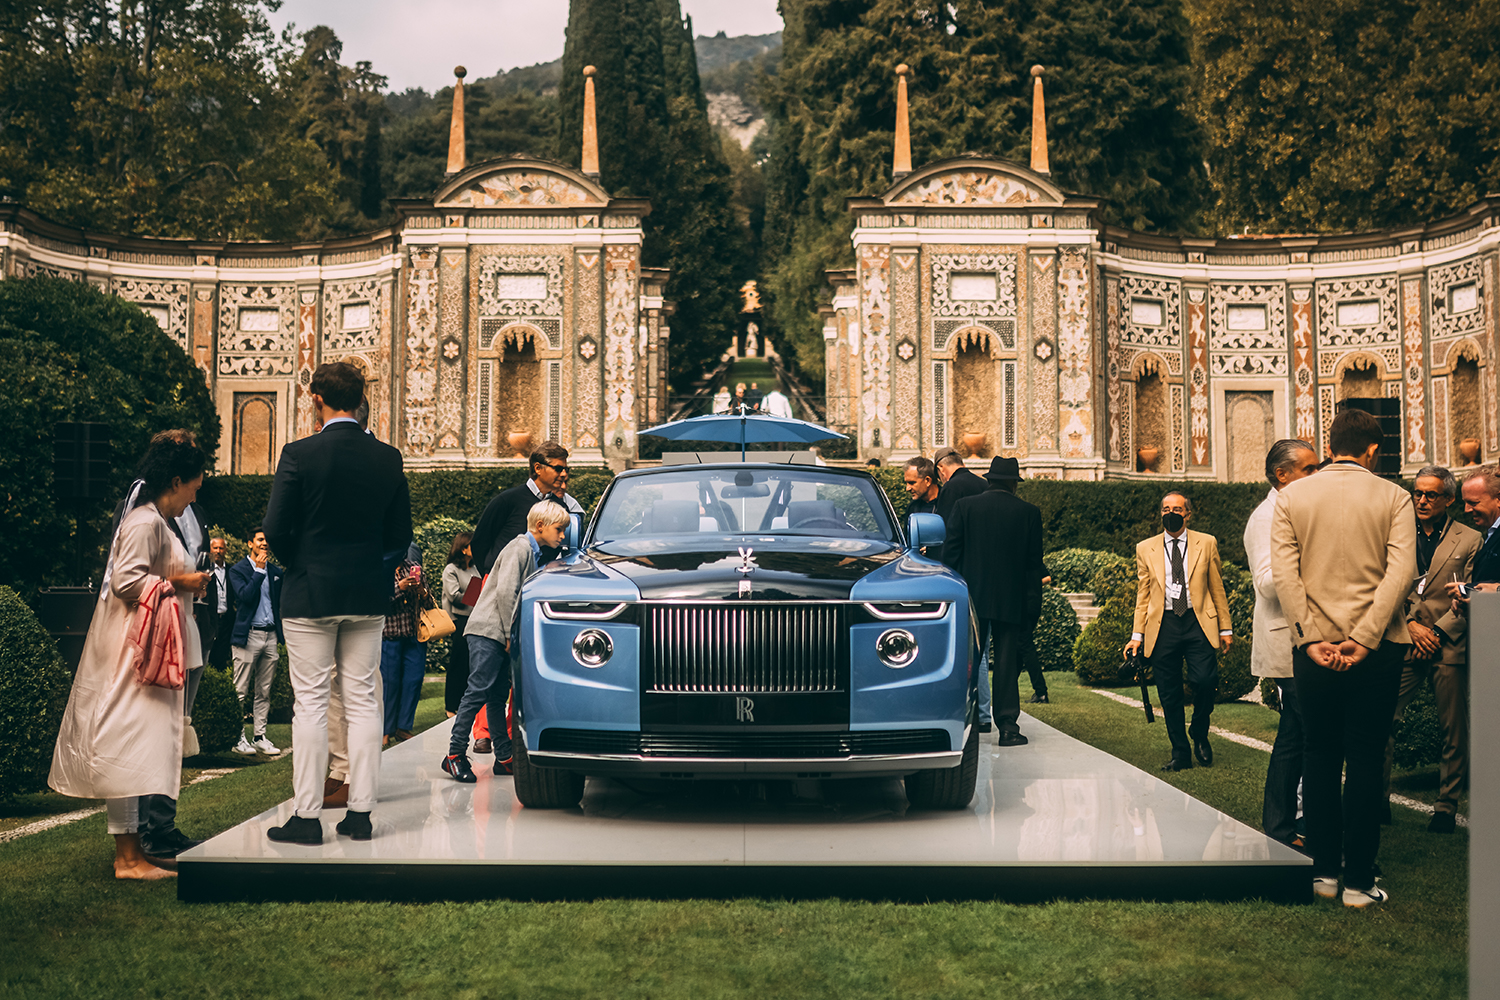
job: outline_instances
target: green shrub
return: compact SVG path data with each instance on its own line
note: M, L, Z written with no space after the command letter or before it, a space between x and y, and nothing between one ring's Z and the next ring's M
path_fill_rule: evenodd
M292 722L294 695L290 680L288 653L284 644L278 644L278 657L271 687L268 721L275 724L288 724Z
M1228 652L1219 656L1219 684L1216 702L1235 702L1254 689L1259 680L1250 673L1254 604L1253 578L1250 573L1232 562L1225 562L1221 568L1230 614L1234 639Z
M194 705L193 725L198 737L201 753L219 753L231 749L243 733L243 711L229 671L209 666L204 669Z
M415 528L414 539L423 551L423 577L435 601L441 606L441 587L442 575L453 539L459 533L474 530L470 523L442 516ZM426 671L431 672L442 672L446 670L449 658L449 646L452 636L439 639L431 640L426 644Z
M1073 649L1080 632L1078 618L1072 606L1056 587L1043 587L1042 611L1034 633L1034 643L1043 670L1069 671L1073 669Z
M1394 765L1407 770L1440 762L1443 745L1443 729L1430 682L1423 682L1405 711L1402 722L1395 729Z
M9 586L0 586L0 801L21 793L45 789L50 765L71 686L71 678L59 656L54 643L33 612Z
M1137 580L1136 563L1134 559L1114 555L1113 553L1101 553L1102 558L1098 561L1098 568L1089 580L1085 588L1086 592L1093 594L1095 606L1102 605L1110 595L1123 586L1135 587Z
M1086 591L1088 583L1099 567L1100 557L1108 554L1101 551L1075 548L1070 548L1049 552L1043 560L1052 578L1052 585L1065 593L1077 593Z
M1076 641L1073 650L1074 669L1083 683L1095 686L1122 686L1134 683L1131 678L1121 676L1124 647L1131 637L1137 586L1133 582L1121 587L1108 597L1095 620L1084 629Z
M1273 678L1265 677L1259 679L1259 686L1262 704L1280 713L1281 709L1279 691Z

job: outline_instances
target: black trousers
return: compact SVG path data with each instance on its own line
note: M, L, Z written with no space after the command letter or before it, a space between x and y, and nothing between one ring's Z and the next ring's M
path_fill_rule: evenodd
M1048 689L1044 673L1034 641L1034 629L1025 633L1022 643L1021 659L1022 665L1029 677L1034 693L1044 697L1048 695Z
M1279 678L1275 680L1281 705L1280 719L1268 766L1263 804L1263 830L1271 838L1289 845L1297 834L1296 827L1299 786L1303 780L1304 730L1302 711L1295 678Z
M990 660L990 668L993 673L993 719L995 731L1002 736L1019 734L1018 717L1020 713L1019 678L1023 641L1029 639L1033 627L981 618L978 622L980 648L985 649L993 638L993 654Z
M1301 702L1305 736L1303 803L1314 877L1337 877L1342 867L1345 887L1368 891L1374 884L1374 868L1380 840L1380 805L1383 799L1384 752L1397 697L1405 646L1384 642L1362 662L1342 672L1315 665L1301 649L1293 653L1293 671Z
M1154 677L1174 759L1191 761L1189 735L1196 739L1206 739L1218 684L1217 651L1204 634L1195 614L1191 611L1179 616L1168 610L1164 615L1149 662ZM1193 688L1193 717L1190 730L1185 725L1184 682Z
M467 616L455 616L456 632L449 637L449 658L445 680L445 711L456 714L468 685L469 673L469 650L463 632L468 620Z

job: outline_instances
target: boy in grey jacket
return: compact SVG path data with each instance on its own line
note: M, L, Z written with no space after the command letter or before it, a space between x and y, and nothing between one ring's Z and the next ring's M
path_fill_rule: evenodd
M463 784L477 781L466 754L471 730L481 705L487 705L495 754L494 774L511 774L511 742L505 734L505 706L511 689L510 644L523 583L540 569L541 547L560 548L569 519L568 509L548 499L535 504L527 514L527 530L507 543L498 555L491 573L487 576L464 633L470 656L470 674L468 684L454 719L448 755L441 762L442 769Z

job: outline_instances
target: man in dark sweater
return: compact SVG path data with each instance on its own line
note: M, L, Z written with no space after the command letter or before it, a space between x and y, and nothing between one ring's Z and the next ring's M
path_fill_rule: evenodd
M539 500L554 499L553 492L558 476L568 470L568 450L555 442L548 441L542 443L530 456L531 477L523 483L500 492L488 504L477 525L471 545L475 565L482 574L488 574L501 549L518 535L526 531L526 514ZM545 564L557 555L558 550L543 549L541 564Z

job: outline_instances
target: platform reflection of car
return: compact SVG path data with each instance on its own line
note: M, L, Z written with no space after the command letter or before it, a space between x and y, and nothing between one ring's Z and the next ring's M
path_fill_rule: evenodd
M621 473L606 492L584 538L575 517L568 554L524 585L515 652L515 794L528 807L563 807L578 804L587 774L692 779L902 776L913 807L962 808L973 798L978 757L974 675L977 650L966 586L959 577L918 549L942 541L942 521L933 514L914 515L903 533L886 496L866 472L805 465L725 463L641 469Z

